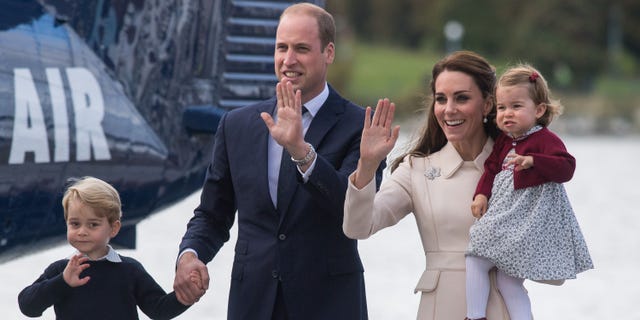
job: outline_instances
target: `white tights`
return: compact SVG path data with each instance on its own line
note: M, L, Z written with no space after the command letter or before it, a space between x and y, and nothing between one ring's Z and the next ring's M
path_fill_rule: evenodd
M485 317L490 288L489 272L495 265L487 259L476 256L466 256L466 287L467 317L470 319L476 319ZM531 304L526 290L523 285L524 279L510 276L498 269L496 283L497 287L501 294L504 300L510 316L510 320L532 320Z

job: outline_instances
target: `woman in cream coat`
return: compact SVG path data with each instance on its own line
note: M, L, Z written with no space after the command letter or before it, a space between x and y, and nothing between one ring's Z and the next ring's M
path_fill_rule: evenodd
M356 170L349 178L349 185L346 196L343 228L346 236L357 239L365 239L383 228L392 226L412 212L417 222L426 257L426 268L414 290L422 294L418 312L418 319L433 320L461 320L465 318L465 251L467 247L470 227L474 221L470 207L476 185L483 171L483 163L490 153L497 130L494 123L495 109L493 90L495 83L495 70L484 58L474 53L465 51L453 53L437 63L433 68L431 85L432 101L427 113L427 120L420 136L411 150L393 162L391 175L383 181L380 190L376 193L374 175L379 163L385 158L395 145L399 132L399 126L392 127L395 105L386 99L379 101L372 119L371 108L367 108L361 144L361 157ZM490 320L508 320L508 314L496 286L492 285L487 315Z

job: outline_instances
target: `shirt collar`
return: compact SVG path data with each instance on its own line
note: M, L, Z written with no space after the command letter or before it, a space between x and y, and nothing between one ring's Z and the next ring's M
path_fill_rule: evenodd
M122 262L121 258L120 257L116 251L109 245L107 245L108 249L108 251L106 255L102 257L95 260L96 261L106 260L111 262L118 263ZM80 252L76 251L76 253L74 253L74 255Z
M120 257L114 249L109 245L108 246L109 250L107 254L99 260L105 259L111 262L113 262L117 263L122 262L121 258Z
M516 138L515 139L511 133L507 133L508 136L514 140L512 141L520 141L525 139L532 134L542 129L543 127L540 125L535 125L521 136Z
M304 104L304 105L313 118L328 98L329 94L328 84L325 82L324 88L322 92L321 93Z

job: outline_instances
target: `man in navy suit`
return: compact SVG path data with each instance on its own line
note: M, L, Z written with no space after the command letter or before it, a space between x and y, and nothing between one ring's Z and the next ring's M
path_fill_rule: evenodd
M335 26L332 16L320 7L307 3L289 6L281 16L277 31L274 57L276 75L280 81L276 88L276 96L263 102L228 112L221 121L217 130L213 155L203 187L200 204L195 210L182 240L174 284L175 293L182 303L192 304L202 296L208 287L209 277L206 265L229 238L229 233L237 210L238 234L232 271L228 310L228 318L253 320L268 319L346 319L367 319L367 313L363 269L355 241L347 238L342 231L343 208L348 175L354 171L359 157L359 145L365 114L362 108L342 98L326 81L327 70L335 55ZM377 175L377 184L381 181L384 163L380 164Z

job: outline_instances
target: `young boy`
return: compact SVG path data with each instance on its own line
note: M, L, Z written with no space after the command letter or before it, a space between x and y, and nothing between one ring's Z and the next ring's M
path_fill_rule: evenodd
M66 191L62 200L67 228L67 240L78 252L69 259L63 259L52 263L34 283L21 291L18 298L19 305L21 312L30 317L40 317L44 310L53 305L57 319L138 319L137 306L148 316L153 319L171 319L185 311L189 307L180 303L173 292L167 294L135 259L119 255L109 244L109 240L117 235L121 226L121 202L117 191L109 184L99 179L91 177L85 177L73 183Z

